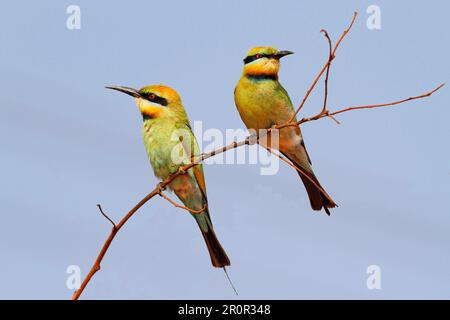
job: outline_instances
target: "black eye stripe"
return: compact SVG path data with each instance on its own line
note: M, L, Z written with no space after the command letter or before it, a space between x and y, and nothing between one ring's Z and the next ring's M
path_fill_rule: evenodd
M167 106L168 104L167 98L166 100L165 98L155 95L157 94L151 93L142 93L141 96L147 100L152 102L155 103L159 104L163 106Z
M248 56L243 60L245 65L253 61L257 60L261 58L269 58L273 57L273 55L265 54L254 54L256 55Z

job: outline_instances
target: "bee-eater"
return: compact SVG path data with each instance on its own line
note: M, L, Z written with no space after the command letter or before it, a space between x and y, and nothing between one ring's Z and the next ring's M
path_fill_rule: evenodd
M275 125L279 125L288 122L295 112L294 108L287 92L278 80L280 58L293 53L289 51L280 51L272 47L256 47L250 49L244 61L243 72L234 92L235 103L242 120L249 129L257 130L270 128ZM319 210L323 208L329 216L329 209L337 206L321 186L311 167L311 161L307 152L299 126L292 126L279 129L278 150L283 154L297 167L305 173L299 173L306 189L313 210Z
M150 85L137 90L129 87L113 86L107 88L119 91L134 97L138 107L143 117L143 138L148 157L155 175L163 180L177 171L182 166L190 163L192 156L199 155L199 148L191 127L180 97L176 91L166 86L160 85ZM207 246L213 266L223 268L230 265L229 259L217 238L213 228L208 209L207 202L206 188L202 165L198 164L174 179L167 187L173 191L186 207L192 210L191 214L196 220Z

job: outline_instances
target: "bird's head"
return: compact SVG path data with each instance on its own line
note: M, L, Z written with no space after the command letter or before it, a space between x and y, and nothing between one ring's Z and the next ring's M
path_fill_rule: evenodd
M134 97L137 105L144 118L152 118L152 119L175 115L184 114L184 108L182 105L181 99L178 93L172 88L162 85L149 85L137 90L129 87L119 86L108 86L105 88L116 90Z
M288 51L280 51L275 48L266 46L264 47L255 47L249 50L245 59L244 60L244 66L243 75L258 76L270 76L277 77L279 69L279 59L294 52Z

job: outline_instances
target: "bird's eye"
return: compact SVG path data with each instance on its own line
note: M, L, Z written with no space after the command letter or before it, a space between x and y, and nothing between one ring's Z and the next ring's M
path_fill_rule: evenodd
M150 100L154 100L155 98L155 94L152 93L148 95L148 99Z
M257 54L255 55L256 59L259 59L263 56L261 54Z

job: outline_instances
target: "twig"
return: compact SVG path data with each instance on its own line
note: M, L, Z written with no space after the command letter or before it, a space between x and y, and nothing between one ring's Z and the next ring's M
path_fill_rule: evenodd
M112 219L110 218L109 217L102 209L101 205L99 204L97 204L97 206L102 215L112 224L115 229L116 225Z
M431 96L433 94L440 89L446 84L442 82L439 86L432 90L424 94L407 98L405 99L387 103L382 104L378 104L361 106L356 106L344 108L340 110L330 113L329 116L334 116L338 114L353 110L366 109L367 109L392 106L396 105L413 100L419 99ZM305 122L307 121L302 121Z
M124 218L116 225L114 225L110 234L106 240L103 246L92 267L78 290L75 291L72 300L77 300L80 296L91 279L96 272L100 270L101 266L100 265L110 245L114 239L117 233L133 215L140 208L149 200L154 197L157 193L157 189L154 190L145 197L128 212Z
M329 62L326 70L326 74L324 84L324 100L323 105L322 112L326 112L327 108L328 88L328 83L329 73L331 65L331 61L333 60L333 56L332 51L333 50L332 46L332 42L329 36L327 31L323 28L321 31L327 39L329 47Z
M77 300L81 295L88 284L96 272L100 270L102 261L108 249L118 232L125 224L144 204L157 195L177 177L206 159L216 155L244 145L250 145L255 143L253 136L249 136L244 140L240 142L234 142L228 145L208 153L203 153L193 162L185 166L179 168L177 172L169 176L168 178L161 182L146 196L128 212L113 229L103 245L101 250L89 272L78 290L75 291L72 300Z
M431 96L433 94L443 87L445 84L444 82L437 87L432 90L420 95L414 96L404 99L386 103L370 105L356 106L349 107L343 108L333 112L326 111L325 113L321 112L314 116L305 118L293 123L287 123L280 125L276 126L277 129L281 129L285 127L298 126L304 123L320 119L326 117L331 117L333 120L338 121L334 117L335 115L350 111L364 109L368 109L386 107L393 106L410 101L420 99Z
M321 186L316 183L318 182L315 181L301 169L294 164L286 158L283 156L273 151L272 148L265 146L263 147L270 152L272 154L276 156L281 160L293 168L300 173L306 178L318 189L324 192L325 194L325 192Z
M328 59L327 63L325 64L313 82L313 83L306 93L301 103L294 114L291 117L288 122L289 123L293 121L301 109L302 109L310 94L323 74L328 68L328 67L331 63L331 62L335 57L336 52L340 44L352 27L356 18L358 14L355 10L351 22L347 29L345 29L335 46L331 56L332 60Z
M159 192L158 194L174 206L188 211L193 214L199 214L203 212L207 209L207 205L206 204L199 210L195 210L190 208L186 206L181 205L177 203L171 199L162 192Z

